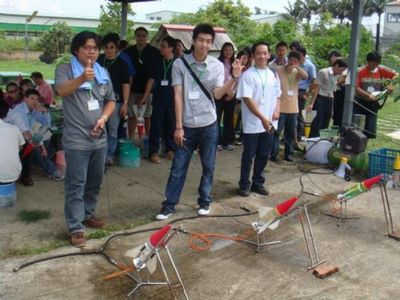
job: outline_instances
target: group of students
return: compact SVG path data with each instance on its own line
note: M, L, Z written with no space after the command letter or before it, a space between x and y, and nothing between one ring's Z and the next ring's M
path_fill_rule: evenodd
M234 59L234 47L229 42L223 45L219 59L208 54L214 42L215 34L213 27L208 24L200 24L193 29L191 50L184 53L175 51L183 48L180 42L170 37L162 38L159 50L147 43L148 31L140 26L135 31L136 44L124 49L117 34L108 34L102 38L95 33L86 31L79 33L73 38L70 49L72 56L71 62L57 66L55 74L55 90L62 99L64 119L62 140L66 163L65 184L65 216L72 244L79 247L86 244L85 227L102 228L106 221L94 216L106 161L112 165L117 139L124 131L118 129L128 115L128 134L133 139L137 125L143 125L150 136L150 161L158 164L161 160L158 152L160 137L164 137L166 156L172 163L160 212L156 216L156 220L164 220L174 213L182 192L193 152L198 150L203 173L200 179L197 215L210 214L212 200L211 194L216 156L218 145L229 151L233 149L235 124L233 111L240 105L242 130L241 139L243 144L238 193L246 198L252 192L268 196L264 170L269 159L277 161L279 146L279 134L284 131L285 148L284 159L293 162L293 153L299 138L303 135L301 110L317 109L317 116L313 124L315 135L329 123L339 78L347 67L344 61L337 56L331 67L317 71L300 43L292 43L289 47L283 42L276 44L276 56L272 61L269 45L265 42L259 42L242 51ZM26 109L37 108L36 104L31 107L27 96ZM305 108L306 101L311 94L311 104ZM220 129L222 115L224 127L222 134ZM367 83L365 79L360 79L360 84ZM102 47L105 54L99 54Z
M48 109L50 105L54 103L54 99L51 86L45 82L41 73L34 71L31 75L32 80L20 78L19 83L11 82L6 85L6 94L0 93L0 103L2 126L2 138L5 137L4 142L0 146L0 152L2 164L0 174L0 183L5 184L16 181L19 177L21 183L26 186L33 186L33 181L31 176L33 165L41 167L49 178L55 180L64 180L64 175L55 166L53 159L54 153L50 135L46 134L51 126L51 121ZM19 140L22 135L24 143L15 142ZM18 134L14 133L17 127ZM11 142L8 144L9 138Z

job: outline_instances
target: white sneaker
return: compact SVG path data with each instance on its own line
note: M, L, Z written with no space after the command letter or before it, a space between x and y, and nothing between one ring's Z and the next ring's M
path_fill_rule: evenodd
M65 175L59 170L57 169L54 173L54 174L47 176L51 179L57 181L61 181L65 179Z
M197 214L201 216L204 216L209 214L210 213L210 209L209 206L203 206L205 207L201 207L197 210Z
M167 210L163 208L157 216L156 214L156 220L159 220L160 221L168 219L172 214L172 213Z

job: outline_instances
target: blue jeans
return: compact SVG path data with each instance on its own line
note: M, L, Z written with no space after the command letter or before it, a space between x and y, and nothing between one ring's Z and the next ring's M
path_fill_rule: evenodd
M120 111L123 104L124 103L117 102L115 108L113 112L110 116L106 125L107 131L107 142L108 146L107 155L108 158L113 158L115 151L116 151L118 134L118 128L120 121Z
M87 219L93 216L97 203L104 172L105 159L107 148L103 148L91 150L65 150L66 168L65 187L65 202L64 211L67 225L69 229L70 233L77 232L84 232L85 228L82 222Z
M197 128L192 128L184 127L184 133L186 140L184 143L184 147L177 147L174 158L165 192L166 199L162 204L163 208L167 209L171 212L175 212L175 207L179 201L180 196L184 185L188 169L193 152L199 146L202 169L202 175L199 188L199 194L198 203L200 207L208 206L212 201L210 194L212 186L218 138L218 128L216 122L208 126Z
M40 147L35 147L32 153L32 161L33 165L40 166L45 171L46 175L52 176L56 172L56 168L52 158L54 155L54 150L52 147L50 140L48 140L44 142L44 143L47 153L46 157L42 155L42 152Z
M269 154L272 147L272 142L273 136L271 133L263 132L264 133L247 134L243 134L243 144L244 146L241 161L241 166L239 186L241 190L248 190L251 185L256 186L263 186L265 179L264 174L264 170L267 164ZM252 182L249 180L251 168L253 161L255 156L253 172Z
M293 148L293 144L296 138L296 133L298 114L296 113L280 113L280 116L278 124L278 128L273 137L273 144L271 152L271 157L277 158L279 151L279 142L281 132L284 130L284 140L285 144L284 153L285 158L292 156L294 152Z

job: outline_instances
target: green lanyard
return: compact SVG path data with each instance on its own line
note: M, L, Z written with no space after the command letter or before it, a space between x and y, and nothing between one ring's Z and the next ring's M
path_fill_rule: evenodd
M260 73L256 67L254 67L255 70L259 77L261 81L262 89L262 93L264 97L265 95L265 90L267 83L267 72L264 72L265 76L265 80L264 81ZM267 69L264 70L267 71Z
M163 58L163 62L164 74L163 79L165 80L167 79L167 75L168 71L172 65L172 64L174 60L175 59L171 59L166 66L166 61L168 60L164 59Z
M110 66L114 63L118 56L115 57L107 67L106 64L106 58L104 55L103 60L103 67L107 69L108 70Z
M90 87L89 92L90 100L93 100L92 90L93 88L93 81L88 82L90 83Z

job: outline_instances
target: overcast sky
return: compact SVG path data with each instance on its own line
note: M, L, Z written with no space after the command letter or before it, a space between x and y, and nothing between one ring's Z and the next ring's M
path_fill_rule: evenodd
M37 9L39 14L53 14L69 16L94 17L99 17L100 5L105 5L108 0L85 0L81 1L73 0L0 0L0 11L5 12L30 13ZM196 12L199 7L214 2L210 0L162 0L160 1L137 3L132 4L133 9L137 14L140 19L144 19L144 14L162 10L169 10L183 12ZM266 10L284 12L284 7L287 6L288 0L243 0L241 1L253 11L255 6L259 7Z

